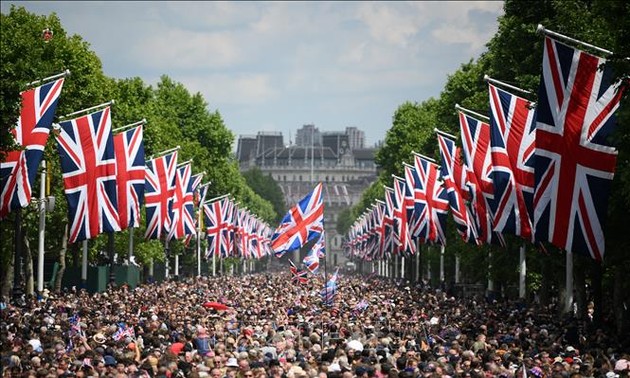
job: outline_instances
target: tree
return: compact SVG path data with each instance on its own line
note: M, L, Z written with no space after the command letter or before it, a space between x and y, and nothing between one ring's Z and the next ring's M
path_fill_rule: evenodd
M248 171L243 173L243 175L249 187L251 187L254 192L264 199L271 203L275 212L278 216L274 221L279 222L286 212L286 208L281 188L273 178L269 175L264 175L258 167L254 167Z

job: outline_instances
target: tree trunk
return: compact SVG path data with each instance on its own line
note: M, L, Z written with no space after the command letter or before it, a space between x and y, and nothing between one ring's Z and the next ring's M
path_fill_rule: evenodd
M24 255L25 263L24 261L25 270L25 274L26 292L27 296L33 295L34 291L33 261L31 248L30 247L30 241L28 237L27 230L24 228L22 234L24 250Z
M59 255L59 261L58 259L59 267L56 276L54 279L54 290L57 294L61 292L61 288L63 276L66 268L66 257L68 237L68 225L66 222L64 229L64 233L62 237L62 246Z

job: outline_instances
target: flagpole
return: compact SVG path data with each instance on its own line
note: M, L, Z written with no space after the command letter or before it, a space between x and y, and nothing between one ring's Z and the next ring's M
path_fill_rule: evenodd
M38 259L37 286L37 290L40 295L43 291L44 281L44 259L45 225L46 224L45 220L46 208L45 204L46 186L46 177L47 173L46 168L46 160L42 160L41 165L40 192L40 196L38 205L39 209L39 216Z
M192 159L185 161L177 164L177 168L180 168L184 166L193 162L193 159Z
M427 156L423 154L412 151L412 154L416 156L418 156L428 161L437 165L436 161L434 159Z
M25 84L25 87L30 88L38 84L48 82L62 77L69 76L71 73L69 69L66 69L64 72L54 75Z
M112 133L115 133L132 127L141 125L145 125L147 121L146 120L144 117L142 120L136 122L123 126L117 128L112 130Z
M467 114L472 115L482 119L483 120L487 122L489 121L489 117L486 116L472 110L462 107L458 104L455 105L456 110L458 110L464 113L469 113Z
M205 192L199 203L198 216L198 221L197 244L197 276L200 277L201 275L201 236L202 228L201 230L203 211L203 205L205 198L206 192ZM200 185L199 190L211 184L210 182ZM204 172L201 174L205 174L205 170Z
M180 147L179 145L175 147L158 153L151 156L150 156L148 160L152 160L152 159L166 155L172 152L177 151L181 148Z
M566 42L571 42L576 44L580 44L608 55L613 55L613 52L599 47L567 36L558 33L547 29L541 24L538 24L537 29L537 33L541 33L545 35L554 37L562 40Z
M116 102L113 99L108 102L103 103L99 105L93 106L92 107L77 111L68 114L63 116L60 116L59 119L60 120L64 119L84 113L87 113L93 110L104 108L108 106L112 105Z
M434 128L434 131L438 134L442 135L452 139L457 139L457 137L452 134L442 131L436 128Z
M523 243L520 247L519 256L520 264L519 275L519 299L525 299L526 293L526 257L525 244Z
M23 270L22 241L22 208L18 208L15 212L15 222L14 245L15 249L14 260L14 269L13 292L13 296L16 301L24 294L22 286L23 284Z
M82 241L82 259L81 280L81 288L86 289L87 287L87 279L88 257L88 241L87 239Z
M489 83L499 86L503 86L504 87L521 93L527 95L531 95L532 93L531 91L525 90L507 83L494 79L490 77L486 74L485 76L484 74L484 80Z
M572 311L573 297L573 255L572 251L568 250L566 251L565 282L565 290L566 290L565 294L564 313L568 313Z
M230 193L219 196L204 201L203 203L207 203L216 201L217 200L222 199L226 197L230 196Z

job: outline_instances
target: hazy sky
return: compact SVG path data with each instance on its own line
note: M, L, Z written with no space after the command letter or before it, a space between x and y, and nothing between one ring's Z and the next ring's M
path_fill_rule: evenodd
M342 130L347 126L355 126L365 131L368 145L383 139L397 107L405 101L420 102L439 95L448 75L460 65L484 52L485 44L497 29L497 17L502 14L502 2L251 2L73 2L57 1L23 2L3 1L0 6L3 13L9 12L10 4L18 4L37 14L56 12L68 33L81 35L101 59L105 74L114 78L141 77L147 84L155 84L163 73L184 84L191 92L201 92L212 111L218 110L229 128L237 135L254 134L258 131L283 131L286 143L304 123L313 123L322 131Z

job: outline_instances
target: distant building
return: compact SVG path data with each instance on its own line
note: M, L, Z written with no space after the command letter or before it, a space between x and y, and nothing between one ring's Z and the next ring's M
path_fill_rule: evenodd
M322 182L324 186L326 244L329 267L342 266L346 263L342 242L343 235L337 235L336 228L338 216L341 210L352 206L358 202L363 191L377 179L377 169L374 159L376 148L364 148L365 140L364 132L354 127L348 127L345 132L321 132L313 125L304 125L297 133L295 145L285 146L277 141L282 139L282 134L273 134L274 138L270 138L271 134L259 132L256 136L239 136L237 155L241 171L246 171L257 166L263 173L272 177L281 186L287 206L292 206L312 189L317 182Z

